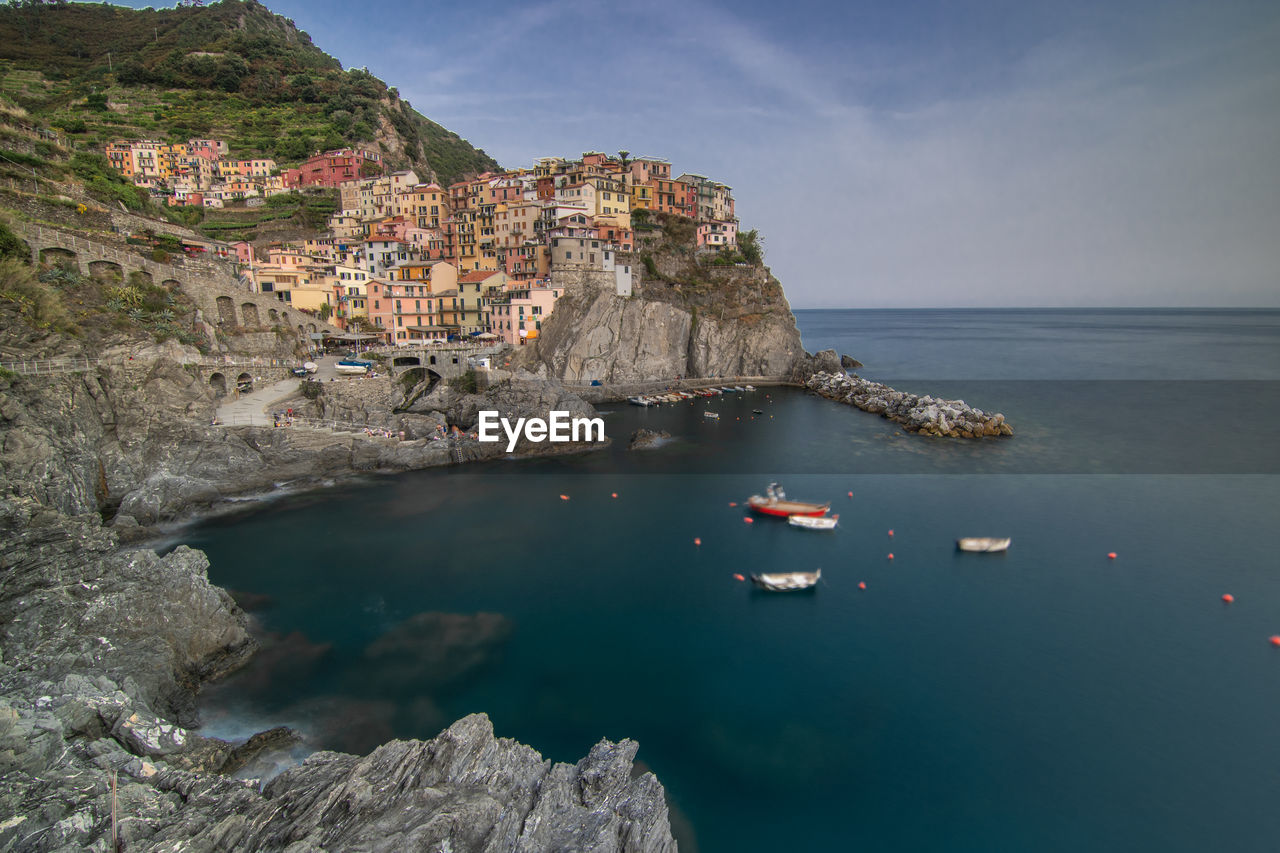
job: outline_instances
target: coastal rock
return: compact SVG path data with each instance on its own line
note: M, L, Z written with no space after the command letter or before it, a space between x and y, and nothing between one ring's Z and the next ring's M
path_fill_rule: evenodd
M671 434L665 431L657 431L641 428L633 432L628 443L628 450L638 450L651 449L659 446L665 441L671 438Z
M817 394L885 417L902 425L906 431L926 435L966 438L977 438L991 436L1013 436L1013 430L1005 421L1003 413L989 414L969 406L962 400L936 400L929 395L919 396L896 390L882 384L868 381L842 371L814 373L805 383L805 387Z
M121 552L97 516L67 517L20 497L0 499L0 769L0 850L107 850L114 805L125 848L134 851L260 849L449 849L460 852L524 850L675 851L662 786L649 773L631 775L636 744L601 742L578 765L551 764L530 748L495 736L486 716L465 717L431 741L392 741L364 757L319 752L265 786L224 776L263 752L291 745L296 735L284 728L269 730L237 745L197 735L190 699L201 682L240 664L249 648L243 615L225 594L207 584L205 555L182 547L163 559L148 551ZM410 619L376 653L405 661L416 636L446 634L465 661L428 660L425 664L451 679L504 637L507 627L489 615L441 619L428 614Z
M779 284L760 268L723 271L722 292L737 296L705 299L658 279L647 281L639 274L631 297L617 296L612 289L571 283L544 324L536 344L517 353L525 368L545 367L551 377L573 382L631 383L683 377L782 377L790 375L796 359L803 355L799 332Z
M846 354L840 356L840 365L843 369L850 370L864 367L864 365L859 361Z

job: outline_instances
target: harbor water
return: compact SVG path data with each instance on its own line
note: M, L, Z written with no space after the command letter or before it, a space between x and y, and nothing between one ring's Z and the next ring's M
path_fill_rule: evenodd
M578 456L502 462L381 477L261 503L189 528L184 541L209 553L211 580L235 591L257 619L265 649L248 669L205 693L206 733L233 737L285 722L305 733L308 747L363 752L392 737L428 738L465 713L487 712L498 735L528 743L555 761L577 761L601 738L637 740L640 760L664 782L682 851L871 850L1270 851L1279 835L1280 651L1267 641L1280 631L1280 458L1273 437L1280 410L1280 311L797 311L806 349L836 348L865 362L859 376L1005 413L1015 437L972 442L911 436L884 419L787 387L652 408L602 406L610 448ZM776 480L794 500L831 501L838 528L813 533L746 513L744 501ZM734 575L822 568L822 582L806 593L761 593ZM958 536L1013 537L1006 554L957 553ZM628 452L626 439L641 426L673 435L657 449Z

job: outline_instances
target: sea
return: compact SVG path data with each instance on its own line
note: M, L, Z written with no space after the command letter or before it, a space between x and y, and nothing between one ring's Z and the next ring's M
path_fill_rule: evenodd
M307 749L366 751L391 738L429 738L466 713L488 713L497 734L531 745L552 761L577 762L601 738L639 742L638 763L664 784L681 851L1275 851L1280 831L1280 650L1269 639L1280 634L1280 310L797 310L805 349L834 348L861 361L860 376L1005 414L1014 437L971 441L910 436L884 418L784 387L652 408L602 406L610 447L592 453L373 477L257 503L189 527L181 540L209 553L211 580L234 591L254 618L264 649L247 669L204 693L205 733L234 738L280 723L300 729ZM743 502L775 481L796 500L831 501L838 528L812 532L746 513ZM823 579L813 591L769 594L740 579L755 572L820 569ZM1005 554L958 553L954 540L966 536L1012 537ZM628 436L641 427L672 434L657 449L627 451Z

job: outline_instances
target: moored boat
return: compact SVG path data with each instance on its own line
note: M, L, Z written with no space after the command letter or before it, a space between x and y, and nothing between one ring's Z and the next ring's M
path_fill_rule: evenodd
M767 591L792 591L808 589L814 587L821 577L821 568L813 572L792 572L751 574L751 580L756 586Z
M789 516L788 519L790 525L812 530L833 530L837 525L839 516L838 514L828 517L819 517L796 515Z
M765 496L754 495L748 498L747 502L750 508L760 513L779 517L800 516L824 516L830 508L830 502L822 504L787 500L784 491L775 483L770 483Z
M718 413L710 411L704 411L703 415L705 418L718 420L720 416Z
M341 375L363 375L368 372L368 368L360 364L350 364L340 363L334 366L335 372Z
M1005 551L1011 546L1011 538L970 537L956 539L957 550L969 552L996 553Z

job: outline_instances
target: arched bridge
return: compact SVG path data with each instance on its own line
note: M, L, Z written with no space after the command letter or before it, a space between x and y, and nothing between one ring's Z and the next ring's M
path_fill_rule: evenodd
M154 261L137 253L77 234L34 224L15 222L13 228L32 248L32 263L68 265L81 274L123 280L138 272L149 282L171 288L180 287L202 311L205 320L226 329L263 330L284 327L304 337L311 333L342 333L337 327L297 310L269 294L250 293L245 280L237 276L232 265L224 261L183 258L181 265Z

